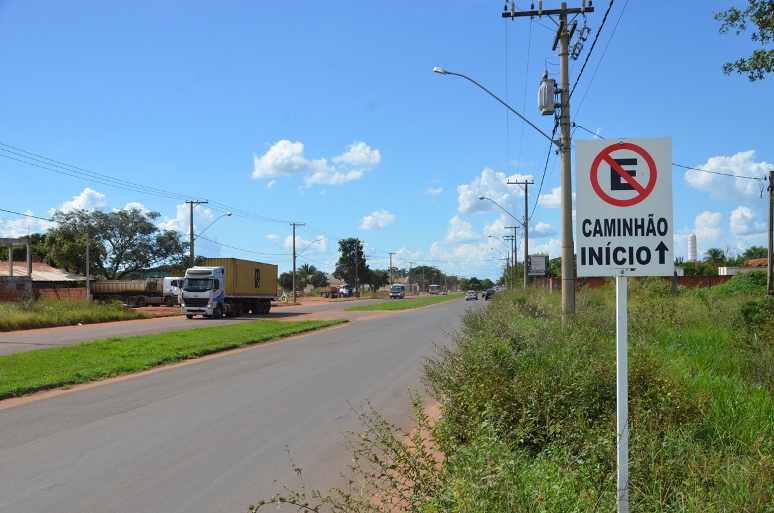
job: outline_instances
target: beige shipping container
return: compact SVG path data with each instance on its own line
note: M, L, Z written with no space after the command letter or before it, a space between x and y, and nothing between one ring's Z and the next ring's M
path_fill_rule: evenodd
M226 270L225 296L255 296L276 297L278 281L278 266L270 264L233 258L205 258L203 265L209 267L223 266Z

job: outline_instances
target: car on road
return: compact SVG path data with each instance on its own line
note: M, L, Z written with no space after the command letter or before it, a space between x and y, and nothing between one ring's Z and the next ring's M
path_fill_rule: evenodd
M495 293L495 289L493 289L489 288L491 289L486 289L482 294L484 300L488 300L492 298L492 297Z
M443 290L441 293L441 295L448 295L448 291L447 290Z
M469 300L473 299L478 300L478 296L477 292L473 290L470 290L466 292L465 297L466 301Z

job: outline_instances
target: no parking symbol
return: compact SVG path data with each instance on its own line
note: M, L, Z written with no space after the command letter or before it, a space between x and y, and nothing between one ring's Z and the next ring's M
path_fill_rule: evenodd
M614 206L626 207L635 205L645 200L654 189L657 182L658 174L657 167L651 155L641 147L632 143L620 142L609 146L599 153L591 165L590 178L593 189L602 200ZM609 183L606 191L600 183L600 174L605 175L604 171L609 165ZM644 169L638 174L637 170L627 169L623 166L634 166ZM634 152L634 157L615 158L620 154L629 154ZM646 165L643 167L640 160Z

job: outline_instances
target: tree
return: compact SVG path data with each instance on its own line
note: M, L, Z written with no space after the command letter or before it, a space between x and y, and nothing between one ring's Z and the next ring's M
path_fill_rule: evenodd
M710 248L704 252L704 262L716 268L725 262L725 254L723 250L719 248Z
M317 271L316 267L308 263L301 266L298 270L296 276L296 284L297 288L304 289L310 282L311 284L311 279Z
M182 242L180 234L172 230L160 230L153 222L161 215L157 212L143 212L137 209L109 212L77 210L69 212L58 211L52 216L59 226L48 231L45 243L45 248L56 262L67 270L85 272L85 242L88 233L90 267L95 275L100 275L108 279L122 279L128 274L161 265L174 263L180 260L187 247L187 243Z
M339 239L339 249L341 256L337 262L333 276L338 279L343 281L348 284L363 283L362 277L367 275L370 271L367 263L367 259L363 252L363 244L357 238Z
M762 258L768 258L768 248L761 246L752 246L744 251L741 256L745 261L746 264L750 259Z
M48 252L45 247L46 234L32 233L28 236L18 237L24 239L28 238L30 242L31 252L33 256L43 260L49 257ZM27 258L27 253L26 244L24 245L14 245L13 250L13 262L26 262ZM8 251L5 247L0 249L0 260L7 261L8 259Z
M382 287L390 283L390 278L388 270L371 270L361 281L368 284L373 292L374 291L378 290Z
M293 285L293 277L292 272L284 272L279 275L278 279L278 283L281 288L288 291L292 291Z
M727 34L731 29L735 30L737 36L747 29L750 24L756 26L758 30L752 33L751 40L763 46L770 44L774 39L774 0L748 0L749 6L743 10L733 7L725 11L715 14L715 19L721 22L720 33ZM724 73L729 76L734 70L739 74L746 74L751 82L764 79L765 74L774 70L774 49L759 48L754 50L750 58L742 58L732 63L725 63L722 68Z
M329 282L327 277L323 271L316 270L309 280L313 287L320 288L329 286Z

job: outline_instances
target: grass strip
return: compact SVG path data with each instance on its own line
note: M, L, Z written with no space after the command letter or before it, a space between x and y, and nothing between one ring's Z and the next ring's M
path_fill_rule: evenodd
M344 311L356 311L389 310L403 310L422 307L454 299L458 299L463 296L459 294L443 296L443 295L434 296L406 301L394 301L369 305L348 307Z
M225 326L201 328L128 338L117 337L85 342L75 345L0 356L0 399L23 395L42 390L89 382L148 370L152 368L209 354L277 339L347 322L346 320L292 322L271 320L259 320Z

